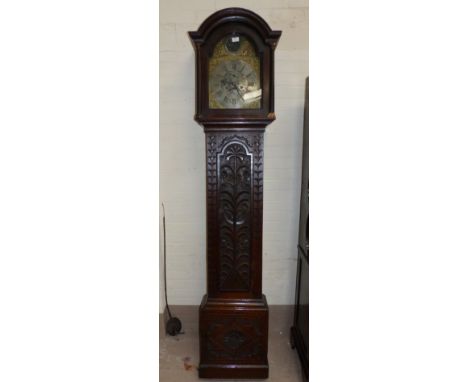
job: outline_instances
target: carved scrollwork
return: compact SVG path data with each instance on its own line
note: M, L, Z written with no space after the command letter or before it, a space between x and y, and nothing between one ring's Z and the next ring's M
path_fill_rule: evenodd
M207 234L208 276L208 288L210 293L227 292L235 291L246 292L258 291L261 286L255 275L255 256L261 256L263 173L263 133L240 133L228 134L217 132L209 132L206 139L207 155L207 217L208 221Z
M254 156L253 175L254 203L254 227L253 234L256 238L260 240L262 236L262 222L263 200L263 134L258 134L253 137L253 152Z
M220 232L220 290L248 290L250 285L250 240L251 189L252 156L244 146L236 140L234 143L228 144L218 156L219 180L219 208L218 213Z
M217 178L217 135L207 134L206 138L207 155L206 159L207 163L206 169L207 173L207 217L209 223L207 233L207 250L208 258L212 258L217 254L216 235L216 226L217 214L216 210L217 200L217 187L218 183ZM210 261L208 264L208 272L213 273L216 266L214 261ZM212 291L215 288L214 281L211 277L209 280L209 287Z
M223 138L220 143L219 146L221 149L229 142L237 141L244 144L246 146L250 146L249 141L246 137L237 135L231 135Z

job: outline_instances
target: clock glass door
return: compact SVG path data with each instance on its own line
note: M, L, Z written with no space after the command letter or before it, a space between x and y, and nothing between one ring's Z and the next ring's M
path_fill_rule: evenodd
M216 45L212 55L209 60L208 76L209 80L209 108L214 109L259 109L261 105L262 93L260 77L260 60L258 55L249 39L242 35L233 33L220 39Z

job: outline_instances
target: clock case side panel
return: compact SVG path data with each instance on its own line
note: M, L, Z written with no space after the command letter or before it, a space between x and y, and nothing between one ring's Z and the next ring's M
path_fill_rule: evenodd
M263 139L264 129L252 127L244 129L206 129L206 152L207 174L206 180L207 198L207 272L208 297L226 299L251 299L256 300L262 298L262 253L263 187ZM245 150L245 155L251 157L251 163L249 177L250 186L248 203L244 205L244 209L248 204L249 216L249 224L245 227L249 233L249 256L248 261L239 260L236 253L230 258L223 248L223 241L230 240L223 232L223 208L221 204L222 184L220 164L226 150L233 145L241 145ZM222 272L227 266L247 270L245 278L245 287L227 287L223 283ZM235 236L231 238L233 247L238 247L241 238Z

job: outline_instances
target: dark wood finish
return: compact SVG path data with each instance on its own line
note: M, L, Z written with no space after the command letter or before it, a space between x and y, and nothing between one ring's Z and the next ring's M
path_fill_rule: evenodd
M244 300L230 299L218 299L205 296L200 307L200 321L199 325L200 341L200 356L199 377L204 378L268 378L268 371L267 349L268 345L268 307L265 296L258 300L248 299Z
M206 19L197 30L189 33L196 55L196 107L195 120L204 127L206 139L207 218L207 292L202 301L199 314L200 354L199 377L204 378L268 378L268 307L266 298L262 293L262 225L263 203L263 136L266 126L274 120L274 82L273 75L274 51L281 32L272 30L262 18L249 10L238 8L229 8L217 12ZM260 109L210 109L208 99L208 61L215 45L221 38L234 32L246 36L253 44L260 58L260 71L262 91L262 100Z
M296 297L294 321L291 331L291 344L294 349L296 347L301 363L304 379L308 381L309 326L308 328L309 314L309 285L308 281L309 275L309 252L308 237L309 205L308 200L309 188L308 165L308 78L306 84L306 90L304 120L303 143L302 177L300 211L297 276L296 287Z

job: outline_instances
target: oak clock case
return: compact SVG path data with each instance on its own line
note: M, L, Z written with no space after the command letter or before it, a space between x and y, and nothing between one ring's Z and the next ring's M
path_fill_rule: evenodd
M240 8L227 8L212 14L200 26L198 30L189 33L195 53L196 89L195 102L196 106L195 119L204 129L206 140L207 222L207 294L203 297L199 313L200 360L199 377L206 378L264 379L268 377L268 308L266 297L262 293L262 227L263 205L263 137L266 126L275 119L274 104L273 54L281 32L272 30L260 16L248 10Z

